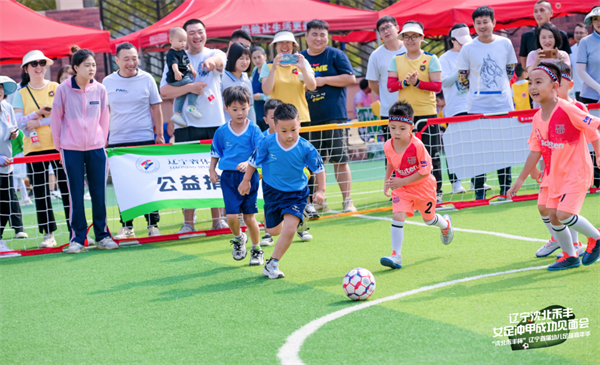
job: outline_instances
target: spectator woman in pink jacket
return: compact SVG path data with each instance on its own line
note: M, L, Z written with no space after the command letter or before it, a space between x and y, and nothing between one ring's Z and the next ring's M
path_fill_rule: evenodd
M67 175L71 205L71 220L72 238L66 253L78 253L85 250L84 246L87 235L87 221L85 216L84 195L84 178L87 174L89 189L92 200L92 210L94 231L98 249L115 249L119 246L113 241L107 225L106 202L107 159L105 147L109 131L109 108L107 92L102 84L94 80L96 64L93 52L83 48L74 54L72 64L74 75L58 86L54 100L51 119L51 127L55 148L60 152L63 165Z

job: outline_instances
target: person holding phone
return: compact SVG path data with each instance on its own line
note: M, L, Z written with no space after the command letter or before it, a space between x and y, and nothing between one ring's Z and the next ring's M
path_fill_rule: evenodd
M50 125L53 104L56 91L59 84L45 79L47 68L53 64L52 60L48 58L39 50L32 50L25 55L22 62L21 88L16 93L13 104L18 127L24 132L24 155L28 157L58 153L55 147ZM39 233L45 234L39 248L53 247L57 245L53 232L58 229L56 220L51 202L51 197L49 189L49 166L54 169L60 189L68 231L71 232L69 219L70 209L69 191L66 176L62 166L57 160L28 163L28 168L32 175L32 181L36 207Z
M570 59L568 53L560 49L562 43L561 34L557 27L550 23L545 23L536 29L536 37L538 49L530 52L527 57L526 65L528 73L530 72L541 63L555 63L562 62L570 65Z

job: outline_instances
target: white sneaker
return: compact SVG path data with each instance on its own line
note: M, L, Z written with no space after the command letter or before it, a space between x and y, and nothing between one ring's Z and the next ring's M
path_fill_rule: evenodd
M28 206L33 205L33 204L32 200L28 197L26 197L20 201L19 202L20 205L23 206Z
M0 239L0 252L11 251L12 251L7 245L7 244L4 240Z
M170 120L176 124L181 127L187 127L187 124L183 119L181 115L181 113L174 113Z
M148 235L149 237L160 236L161 234L159 230L156 226L152 226L148 227Z
M308 203L305 208L305 211L307 215L308 215L310 219L315 218L319 218L319 215L312 203Z
M443 244L447 245L451 243L453 239L453 229L451 221L451 217L446 214L442 217L448 222L448 226L446 229L442 229L441 232L441 240Z
M297 232L298 237L304 242L304 241L308 241L313 239L313 237L308 231L308 227L307 230L302 232Z
M539 257L545 257L549 255L556 250L560 248L558 241L551 238L545 245L536 251L536 256Z
M23 231L24 232L20 232L15 235L15 238L19 239L23 239L28 238L28 234L27 233Z
M202 118L202 114L197 110L196 106L192 105L190 107L189 105L186 111L187 113L197 119L198 119Z
M97 247L97 249L110 250L119 248L118 244L116 242L115 243L111 237L106 237L98 242Z
M324 212L329 211L329 208L327 204L326 199L325 199L323 203L324 204L315 204L313 205L316 210L316 211L321 213Z
M61 199L62 197L60 192L57 188L56 190L51 191L50 195L56 199Z
M343 200L343 213L354 212L358 211L357 210L354 205L352 200L353 199L349 197Z
M232 255L234 259L238 261L243 259L246 257L247 253L246 244L248 239L246 234L245 233L241 233L241 237L239 239L234 237L234 239L230 241L233 246Z
M276 265L275 260L271 259L269 259L265 265L262 271L262 274L266 276L270 279L275 279L284 278L284 273L278 269L278 263L276 267Z
M261 251L260 246L258 246L257 249L251 249L250 254L251 252L251 257L249 262L249 266L259 266L264 264L264 254L262 250Z
M195 228L192 226L188 224L184 224L181 229L177 232L177 234L181 234L190 233L195 231Z
M95 243L96 243L94 239L93 239L89 236L87 236L88 246L91 245L95 245Z
M491 190L492 188L491 186L486 183L484 183L483 187L485 191ZM470 184L469 191L471 191L475 190L474 187L474 185L472 181Z
M579 257L583 257L583 256L586 251L584 246L579 242L577 245L575 244L574 243L575 249ZM562 258L563 254L562 252L557 255L557 260L561 258Z
M119 231L117 235L114 236L114 238L118 240L131 238L135 238L135 233L133 228L123 227L119 230ZM88 243L89 245L89 240Z
M452 184L452 194L459 194L466 193L466 191L462 185L460 180L458 180Z
M225 220L221 219L210 229L214 230L219 229L223 229L230 228Z
M74 241L71 241L69 245L66 252L69 254L73 254L87 251L87 249L85 246L78 243Z
M91 196L89 192L89 191L85 193L84 196L84 200L89 201L91 201Z
M274 243L273 237L269 234L267 233L262 237L262 241L260 242L260 246L272 246Z
M48 234L45 234L42 243L40 244L40 248L48 248L53 247L57 245L57 243L52 233Z

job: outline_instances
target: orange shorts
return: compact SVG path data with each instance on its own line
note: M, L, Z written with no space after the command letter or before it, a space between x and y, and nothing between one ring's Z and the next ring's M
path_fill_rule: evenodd
M435 197L428 199L424 199L404 193L398 195L392 194L393 213L401 212L405 212L408 217L414 216L414 209L418 210L422 215L425 221L430 221L434 219L435 215L436 200Z
M545 206L547 205L548 195L548 188L546 187L540 187L540 190L538 194L538 201L537 205Z
M587 193L587 191L581 191L583 192L569 193L563 194L562 196L558 196L554 198L547 197L547 192L545 193L546 197L546 201L545 206L549 209L555 209L559 211L563 211L575 215L579 214ZM538 199L538 204L540 204L539 201ZM540 195L541 197L541 190Z

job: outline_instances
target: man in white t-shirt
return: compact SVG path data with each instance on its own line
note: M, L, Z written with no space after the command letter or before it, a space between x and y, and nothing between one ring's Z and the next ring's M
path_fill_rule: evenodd
M462 47L458 57L459 82L462 89L469 90L468 97L468 114L484 114L508 112L514 110L510 80L514 74L517 58L512 44L508 38L492 34L496 23L494 16L494 10L485 5L476 9L472 15L475 29L478 35L476 39ZM510 167L498 170L499 182L501 187L500 194L505 195L510 187L512 180ZM485 174L475 177L475 191L477 200L485 199L485 192L484 188Z
M464 23L458 23L452 27L449 36L449 40L452 44L452 48L443 54L439 59L442 69L442 89L445 100L444 117L450 117L468 114L468 90L461 87L458 81L458 70L457 65L460 51L462 47L472 41L468 26ZM455 174L451 172L451 169L448 165L448 172L449 178L452 184L452 194L466 193L466 190L462 186L460 181ZM451 128L451 122L446 129Z
M368 80L369 86L380 98L380 113L381 119L388 119L389 115L389 110L394 103L398 101L398 91L392 93L388 91L387 87L388 75L388 69L392 58L407 51L402 41L398 39L399 29L396 19L390 16L385 16L378 20L376 27L380 36L383 40L383 45L379 46L369 57L366 78ZM387 130L387 126L381 126L386 136L386 140L390 138Z
M581 78L577 74L577 56L579 44L581 40L588 35L587 29L583 23L577 23L573 32L575 43L571 48L572 52L570 56L571 65L571 69L574 81L574 86L572 90L574 94L571 98L576 98L574 99L579 100L579 95L581 91L582 82Z
M177 87L168 84L166 80L168 69L165 67L160 86L160 93L163 98L170 99L189 93L199 94L196 104L197 108L202 114L202 118L196 119L184 113L182 116L188 126L184 127L176 126L174 134L176 142L185 142L212 139L217 129L225 123L223 104L223 99L221 93L221 78L226 62L226 55L222 51L205 48L207 38L206 29L203 23L197 19L191 19L186 21L183 27L187 34L188 56L191 64L198 73L193 83ZM184 223L182 229L177 233L187 233L195 231L193 223L195 209L184 209ZM221 213L219 208L212 208L213 228L228 228L226 222L221 219ZM184 106L184 111L187 104L187 97Z
M155 144L164 144L163 119L161 107L162 100L153 76L142 70L138 69L138 53L135 47L129 43L123 43L117 47L115 60L120 69L104 78L103 82L108 94L110 109L110 130L108 148L139 146ZM157 225L160 219L158 211L145 215L148 225L148 236L154 236L160 235ZM123 222L121 218L122 227L114 238L122 239L135 237L133 225L133 220Z

